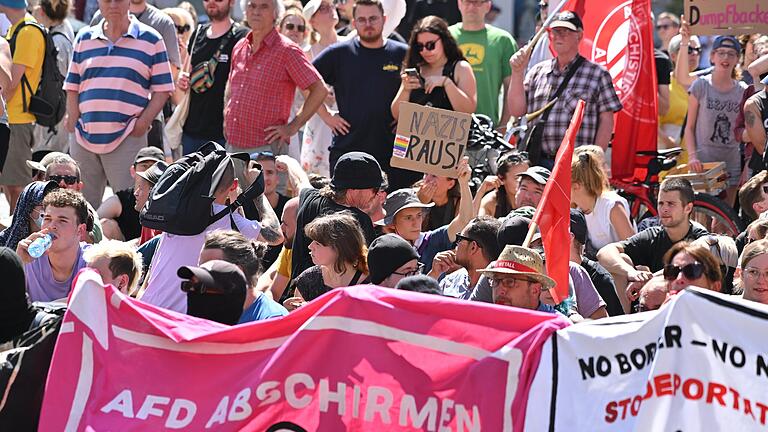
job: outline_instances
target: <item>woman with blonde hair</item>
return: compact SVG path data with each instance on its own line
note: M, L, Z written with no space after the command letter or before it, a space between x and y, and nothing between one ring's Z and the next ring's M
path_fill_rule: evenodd
M195 30L195 21L191 14L185 9L177 7L163 9L162 11L172 18L177 31L177 39L179 47L181 65L185 65L188 57L188 48L190 39Z
M587 223L589 239L587 251L587 256L593 257L599 249L608 244L623 240L635 234L635 229L629 217L630 211L628 201L609 188L607 176L600 161L594 152L581 152L572 159L571 202L584 213Z

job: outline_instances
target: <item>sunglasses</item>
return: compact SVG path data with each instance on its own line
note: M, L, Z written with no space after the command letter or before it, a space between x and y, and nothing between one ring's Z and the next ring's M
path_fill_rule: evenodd
M472 242L476 243L479 246L477 247L481 247L480 243L477 241L471 238L464 236L460 234L456 234L456 244L460 243L461 241Z
M682 273L685 278L691 280L700 278L704 272L704 267L701 263L695 262L682 266L677 266L670 264L664 266L663 273L664 279L668 281L674 281L682 271Z
M672 27L674 26L671 24L660 24L656 26L657 31L658 30L665 30Z
M414 47L417 52L422 52L423 50L432 51L436 48L436 43L441 40L439 39L435 39L437 40L430 41L424 44L420 43L416 43Z
M46 177L48 181L53 181L57 183L57 184L62 182L60 181L64 181L64 183L68 185L72 185L78 182L79 180L77 176L65 175L51 175Z
M303 32L306 30L306 26L301 24L297 25L296 25L292 23L285 23L283 27L287 30L289 31L293 31L295 30L299 32Z
M183 34L187 32L191 29L190 25L186 24L182 25L175 25L178 34Z
M702 50L701 47L692 47L690 46L686 49L688 49L688 54L692 55L695 54L697 55L701 53Z

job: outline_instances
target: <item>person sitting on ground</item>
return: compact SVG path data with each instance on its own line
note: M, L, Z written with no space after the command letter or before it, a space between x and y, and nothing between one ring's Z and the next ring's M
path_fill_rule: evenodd
M667 287L668 283L664 278L663 274L657 274L646 283L642 287L639 294L638 303L632 312L644 312L658 309L668 300Z
M214 260L222 260L237 265L246 278L246 296L244 306L244 310L238 320L238 324L287 315L287 310L262 292L253 289L253 285L261 271L261 262L267 246L260 242L250 240L238 232L229 230L216 230L207 235L199 260L200 264Z
M296 231L296 218L299 202L299 198L292 198L284 205L280 227L285 240L277 259L258 279L255 290L262 292L270 298L275 299L280 299L289 283L291 274L292 246Z
M104 284L111 284L124 294L134 296L142 270L142 262L141 255L128 243L116 240L106 240L92 246L86 251L83 256L87 266L97 271L100 275Z
M32 234L19 242L16 251L24 263L29 297L31 301L53 301L67 297L70 292L75 275L86 265L83 254L90 245L80 241L85 232L89 216L88 209L85 199L81 193L67 189L57 189L47 195L43 201L44 215L41 230ZM33 241L50 233L54 238L50 247L42 256L36 259L30 256L28 250Z
M605 245L627 239L636 233L635 229L629 217L630 209L627 200L609 188L607 175L602 168L599 160L591 153L584 152L572 158L571 169L572 174L571 185L571 202L582 211L585 217L588 230L588 241L586 255L591 258L595 258L597 251Z
M530 163L526 153L514 150L500 156L497 162L497 176L501 183L497 189L486 194L482 198L479 215L489 215L499 218L507 216L511 211L517 207L516 202L516 197L519 185L520 175L528 170Z
M673 295L689 286L693 286L720 292L723 278L717 259L711 254L707 248L687 242L679 242L671 247L664 257L665 265L663 271L664 278L668 283L668 294Z
M188 315L230 325L236 325L242 313L242 306L246 296L247 286L246 277L237 265L221 260L210 260L198 266L183 266L178 269L177 275L181 280L180 291L186 295Z
M0 232L0 245L15 250L19 241L40 230L43 222L43 200L48 193L58 188L58 185L52 181L45 182L41 181L36 181L27 185L21 193L14 211L12 222L9 227Z
M283 238L276 216L265 196L261 195L254 200L262 217L261 221L252 221L247 219L238 212L231 213L232 219L224 217L206 227L200 234L188 236L161 233L159 243L153 257L148 273L145 290L139 298L144 302L179 312L186 313L187 299L183 292L178 289L180 281L176 271L182 266L196 264L208 233L218 229L230 229L233 223L246 238L257 239L271 245L282 244ZM235 198L238 188L234 165L231 160L226 165L215 191L211 210L213 214L225 209L227 200ZM249 171L258 171L257 167L248 167ZM249 173L250 176L258 173Z
M148 200L152 189L158 181L169 165L163 161L158 161L145 171L136 172L134 179L134 184L133 191L135 203L134 208L138 216ZM142 245L161 233L159 230L152 229L147 227L141 226L140 235L138 245Z
M419 255L411 244L396 234L384 234L373 241L370 246L367 257L370 276L370 282L379 286L394 289L403 278L420 274L424 264L418 263Z
M461 191L458 179L430 174L425 174L423 180L419 184L417 195L420 201L425 204L432 204L433 206L424 216L422 227L422 231L431 231L448 224L458 215L460 208Z
M661 226L655 226L642 231L623 241L605 245L598 253L598 260L613 276L618 296L626 313L630 312L630 302L636 299L641 285L652 277L652 273L660 270L664 267L663 256L675 243L685 240L690 241L709 234L703 227L690 221L690 214L693 208L694 191L690 181L683 179L666 179L660 185L657 206L660 217ZM640 270L634 266L646 266L650 271ZM628 287L628 282L638 282Z
M442 295L438 283L431 277L424 275L412 275L402 279L396 284L395 289L399 290L408 291L426 294Z
M740 280L739 285L743 293L742 297L747 300L753 301L764 304L768 304L768 240L759 240L753 242L746 246L740 258L739 267L736 272L736 277Z
M768 210L768 171L764 170L756 174L743 185L741 187L738 193L739 203L741 210L742 219L746 224L758 219L760 214Z
M124 241L139 238L141 234L141 228L138 211L144 206L138 208L133 187L119 191L115 191L114 195L103 201L97 210L106 238ZM146 171L158 162L164 161L163 151L156 147L143 147L137 154L129 170L134 182L137 174Z
M468 300L481 275L478 270L488 267L498 256L501 251L497 240L497 236L501 223L498 219L488 216L483 216L474 219L456 236L457 240L453 250L442 252L435 257L430 276L438 279L442 294L448 296Z
M44 181L54 181L62 188L73 190L78 192L82 192L84 185L82 181L80 166L78 162L69 155L57 152L52 152L41 159L41 165L45 168ZM103 238L103 229L100 223L97 211L88 203L88 209L92 223L89 223L87 234L80 240L90 243L99 243Z
M571 238L570 247L570 262L579 265L586 271L593 285L605 303L605 308L609 316L623 315L624 312L615 290L615 285L612 276L598 263L584 256L583 251L588 238L588 231L586 219L583 213L577 209L571 209L570 216L570 234ZM573 279L573 272L571 276Z
M540 297L542 290L554 288L556 282L546 275L542 258L536 251L521 246L507 245L501 253L497 261L480 271L489 278L492 291L493 300L495 304L522 308L555 314L558 312L552 307L541 302Z
M315 265L302 272L294 281L295 287L294 295L308 302L333 289L368 283L367 248L359 223L348 211L335 214L328 215L317 218L305 227L305 235L313 241L309 244L310 254Z
M0 247L0 272L3 278L3 288L0 292L0 351L4 351L1 345L21 335L30 328L35 316L35 312L27 299L25 284L24 266L17 254L7 247Z
M533 166L521 173L517 174L519 179L517 191L515 197L515 208L520 208L526 206L537 208L542 196L546 184L549 180L551 173L548 169L540 166Z

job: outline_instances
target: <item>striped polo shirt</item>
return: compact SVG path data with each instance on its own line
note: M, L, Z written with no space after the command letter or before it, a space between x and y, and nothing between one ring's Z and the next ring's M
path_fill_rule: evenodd
M76 38L73 55L64 86L65 90L77 92L80 114L75 133L77 142L92 153L103 154L113 151L132 131L136 120L147 106L151 93L175 91L165 45L159 33L131 16L129 28L125 34L113 44L103 32L104 21L81 31Z

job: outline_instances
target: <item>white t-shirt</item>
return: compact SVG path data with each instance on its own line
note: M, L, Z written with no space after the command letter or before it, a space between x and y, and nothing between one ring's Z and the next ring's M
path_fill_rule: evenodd
M180 288L182 279L177 276L177 270L182 266L197 266L200 253L205 242L205 238L208 233L218 229L231 230L230 216L226 216L207 227L203 233L192 236L186 236L163 233L151 263L149 278L146 290L140 300L146 303L183 313L187 312L187 296ZM238 213L233 214L234 219L239 231L247 238L256 240L262 227L258 221L250 221ZM224 209L225 205L213 204L214 213Z
M597 199L593 211L585 216L587 224L589 238L593 247L597 250L610 243L616 242L620 240L617 233L610 220L610 212L617 204L621 204L629 215L630 211L627 200L616 193L612 191L606 191Z

